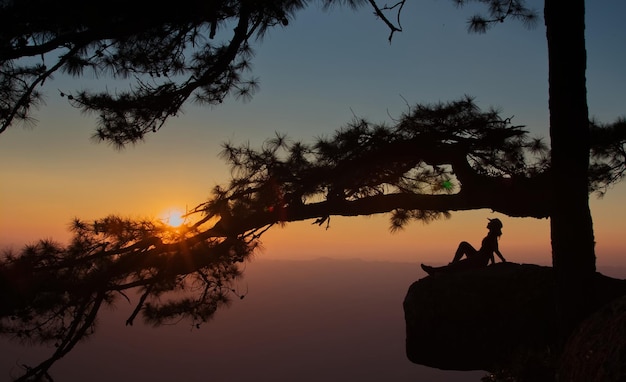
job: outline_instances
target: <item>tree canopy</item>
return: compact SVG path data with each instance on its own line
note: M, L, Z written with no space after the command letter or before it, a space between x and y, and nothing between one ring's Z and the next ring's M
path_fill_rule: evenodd
M220 104L229 94L246 100L255 92L259 81L249 73L253 41L263 37L270 28L287 25L297 10L307 6L308 0L230 0L207 2L186 0L173 6L159 6L147 1L115 1L105 4L68 0L52 3L36 0L0 1L0 22L3 26L0 41L0 133L16 123L32 123L34 110L42 105L44 94L43 88L58 72L79 78L88 74L98 77L125 81L128 85L125 89L85 90L60 90L60 95L66 97L72 105L85 112L98 114L97 127L94 138L120 147L140 141L149 133L159 131L171 117L181 114L184 103L191 101L206 105ZM340 3L355 7L366 0L322 0L321 4L327 7ZM382 16L382 11L372 3Z
M143 140L147 134L160 130L170 118L180 114L185 103L192 101L205 105L219 104L229 95L248 100L257 89L259 82L250 72L253 40L262 38L268 30L277 26L286 26L298 11L312 2L304 0L225 0L208 3L194 0L185 0L174 7L158 6L143 0L133 1L131 7L127 2L116 0L103 7L99 4L72 0L64 0L53 5L41 0L7 0L0 3L0 22L3 26L0 39L0 134L14 124L33 124L33 112L43 104L45 86L52 82L54 74L60 73L79 78L87 75L123 81L129 85L123 90L59 90L59 94L81 111L98 114L95 139L121 147ZM517 19L530 26L538 17L519 0L473 0L487 5L487 14L473 16L468 23L470 32L484 32L492 26L507 19ZM354 7L369 5L374 15L390 29L389 41L402 29L400 18L406 0L401 0L391 5L379 6L375 0L320 0L320 4L327 8L338 5ZM472 0L453 0L460 7Z
M230 93L246 98L254 92L256 79L244 77L252 51L249 41L262 36L270 28L276 25L287 25L292 13L306 4L302 1L223 1L213 2L185 1L174 6L155 6L152 2L134 1L131 8L127 2L118 1L102 4L69 0L53 4L43 1L20 0L1 3L0 19L3 29L0 38L0 89L4 101L0 104L1 132L16 122L28 121L34 108L42 101L41 87L58 71L79 77L91 71L94 75L129 80L130 90L91 92L86 90L61 92L74 105L84 111L98 113L98 127L94 137L119 146L140 141L147 133L160 129L168 118L179 114L184 103L190 99L206 104L218 104Z

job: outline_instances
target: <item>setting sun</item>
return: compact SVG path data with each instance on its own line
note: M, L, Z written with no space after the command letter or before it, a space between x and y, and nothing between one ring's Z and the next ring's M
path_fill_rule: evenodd
M177 227L181 226L184 222L186 218L183 217L184 213L177 209L172 209L162 214L162 221L166 224L172 227Z

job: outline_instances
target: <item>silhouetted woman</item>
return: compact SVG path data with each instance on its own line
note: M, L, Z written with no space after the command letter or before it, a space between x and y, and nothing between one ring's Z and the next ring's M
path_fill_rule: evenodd
M434 273L465 269L486 267L491 263L495 263L494 253L499 257L502 262L506 262L498 247L498 242L499 238L502 234L503 223L498 219L489 219L487 226L489 231L487 235L482 241L481 249L477 250L467 242L461 242L451 263L446 266L438 267L433 267L421 264L422 269L430 275Z

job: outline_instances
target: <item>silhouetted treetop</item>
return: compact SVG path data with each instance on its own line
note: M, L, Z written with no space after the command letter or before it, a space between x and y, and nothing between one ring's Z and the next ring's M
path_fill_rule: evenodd
M222 155L230 163L233 177L229 187L215 189L215 199L200 207L211 215L218 215L228 207L229 214L238 217L233 224L241 227L271 212L280 220L324 219L332 214L348 216L392 212L392 227L397 228L412 218L427 220L446 215L451 211L487 208L512 216L549 217L552 194L547 184L550 167L550 152L540 139L529 137L523 126L512 125L510 118L504 118L495 110L481 111L469 97L453 102L414 106L396 120L392 126L356 119L336 132L332 138L320 138L313 144L292 142L282 134L266 141L260 149L254 149L248 144L241 146L225 144ZM624 175L624 122L619 121L611 125L594 125L594 166L590 175L593 191L602 191Z
M90 90L60 89L59 94L82 111L98 114L95 139L121 147L143 140L147 133L158 131L172 117L180 115L184 104L190 100L207 105L217 105L230 95L246 101L258 89L259 81L250 74L253 40L264 36L270 28L287 25L296 12L308 6L313 1L299 0L223 0L206 3L193 0L184 0L171 7L141 0L126 2L115 0L106 4L68 0L53 3L37 0L7 0L0 3L0 89L0 133L16 123L34 123L33 111L42 105L44 97L43 85L52 81L54 73L62 73L79 78L87 74L100 78L115 79L120 87ZM469 22L470 30L483 31L496 22L511 18L531 22L537 17L518 0L476 0L487 5L488 16L475 16ZM354 7L366 5L372 9L375 16L389 28L391 40L395 32L402 31L400 19L406 0L380 6L373 0L318 0L323 7L343 6ZM464 5L468 0L454 0L459 5Z
M53 344L56 349L50 358L35 367L28 367L25 374L17 380L40 380L54 363L68 353L79 341L88 337L96 331L96 319L102 306L119 304L121 299L137 305L125 323L131 326L140 312L147 323L158 325L187 318L195 328L210 319L220 306L226 305L233 296L244 298L236 289L235 281L241 274L238 265L256 248L256 238L243 235L224 237L200 232L197 227L183 226L176 229L154 221L137 221L112 216L89 223L77 219L72 224L73 240L66 246L47 240L28 246L18 253L5 253L0 263L0 334L22 341Z
M97 139L109 141L118 146L139 141L146 133L160 129L167 119L180 113L182 105L191 97L200 103L218 104L230 93L242 98L250 97L257 85L257 79L244 77L250 66L250 39L260 37L274 25L287 25L295 10L303 7L307 2L298 0L264 1L220 1L204 2L185 0L170 5L144 1L114 1L106 4L69 0L53 3L35 0L18 0L0 3L0 23L4 26L0 35L0 89L4 100L0 104L1 132L16 121L29 121L32 108L42 101L41 85L59 71L78 77L90 71L96 76L130 80L130 90L61 92L74 105L82 110L99 113Z

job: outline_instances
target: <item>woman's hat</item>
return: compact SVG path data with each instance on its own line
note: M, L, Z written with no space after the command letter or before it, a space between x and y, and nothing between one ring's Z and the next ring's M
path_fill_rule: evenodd
M493 227L493 228L502 229L503 225L501 221L497 218L491 219L488 218L489 222L489 225Z

